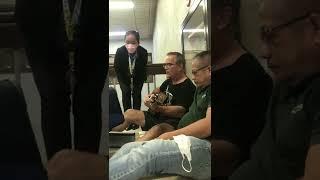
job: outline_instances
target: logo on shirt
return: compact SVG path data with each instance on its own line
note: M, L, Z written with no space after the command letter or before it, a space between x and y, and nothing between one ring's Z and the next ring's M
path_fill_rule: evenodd
M172 101L171 103L173 96L173 94L169 92L166 92L167 97L168 97L167 101L167 105L171 105Z
M203 96L202 94L202 99L206 97L206 94L204 94Z
M291 114L295 114L303 109L303 104L300 104L296 106L291 110Z

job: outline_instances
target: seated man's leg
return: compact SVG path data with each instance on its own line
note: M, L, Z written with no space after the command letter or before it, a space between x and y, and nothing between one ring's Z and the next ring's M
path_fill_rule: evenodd
M114 131L122 131L124 130L132 123L136 124L143 127L145 123L145 117L143 111L131 109L128 109L124 114L124 122L121 124L117 126L112 129Z
M174 127L167 123L162 123L158 124L154 126L145 133L142 137L137 140L138 141L146 141L154 139L158 137L162 134L167 132L174 131L175 129Z
M182 167L182 162L186 169L190 170L189 164L187 159L183 159L176 142L172 140L162 140L158 139L150 141L140 142L135 142L127 145L134 148L127 148L125 144L121 149L125 148L127 152L109 159L109 179L137 179L141 177L164 174L176 174L190 177L198 179L209 179L211 175L211 146L210 142L192 137L190 137L191 143L191 154L192 158L191 163L192 169L191 173L186 172Z
M127 143L122 146L114 155L110 157L110 160L113 159L117 158L129 153L133 148L137 148L141 146L143 146L141 145L145 143L143 142L129 142L131 143Z

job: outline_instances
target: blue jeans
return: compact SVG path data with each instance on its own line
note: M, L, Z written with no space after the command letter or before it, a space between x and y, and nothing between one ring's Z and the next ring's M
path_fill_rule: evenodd
M164 140L156 139L151 141L139 142L134 142L126 144L115 154L109 159L109 179L113 180L117 179L128 179L133 180L148 176L164 174L176 174L197 179L211 179L211 145L209 141L204 140L189 136L191 143L191 154L192 158L191 162L192 170L190 173L186 172L182 167L182 162L183 158L175 141L171 140ZM183 162L185 168L190 169L187 158Z

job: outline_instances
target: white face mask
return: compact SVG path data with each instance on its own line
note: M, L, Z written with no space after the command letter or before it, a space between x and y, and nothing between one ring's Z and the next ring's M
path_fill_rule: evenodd
M192 160L191 155L190 146L191 148L191 143L189 137L182 134L183 135L173 136L174 141L178 144L178 146L183 158L182 163L182 167L186 172L190 172L192 171L191 160ZM183 163L185 159L186 156L189 163L190 169L191 170L188 170L185 168Z
M125 46L127 49L128 53L133 54L131 53L135 53L138 46L139 45L131 44L126 44Z

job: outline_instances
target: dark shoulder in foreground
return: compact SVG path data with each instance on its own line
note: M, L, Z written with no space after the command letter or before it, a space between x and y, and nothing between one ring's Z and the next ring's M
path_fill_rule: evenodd
M215 71L213 71L213 77L214 91L218 92L225 91L226 88L236 89L239 88L243 90L253 87L259 88L259 86L267 87L268 90L272 89L273 83L271 77L267 73L262 66L258 61L253 55L249 53L244 53L246 54L241 55L235 63L231 65ZM238 93L240 92L235 92Z
M234 66L234 70L236 70L241 71L237 73L240 77L247 78L251 79L251 78L255 79L256 78L258 79L262 77L266 78L266 80L271 81L272 81L271 78L266 72L255 56L254 56L250 53L246 53L241 56L238 59L235 63Z

